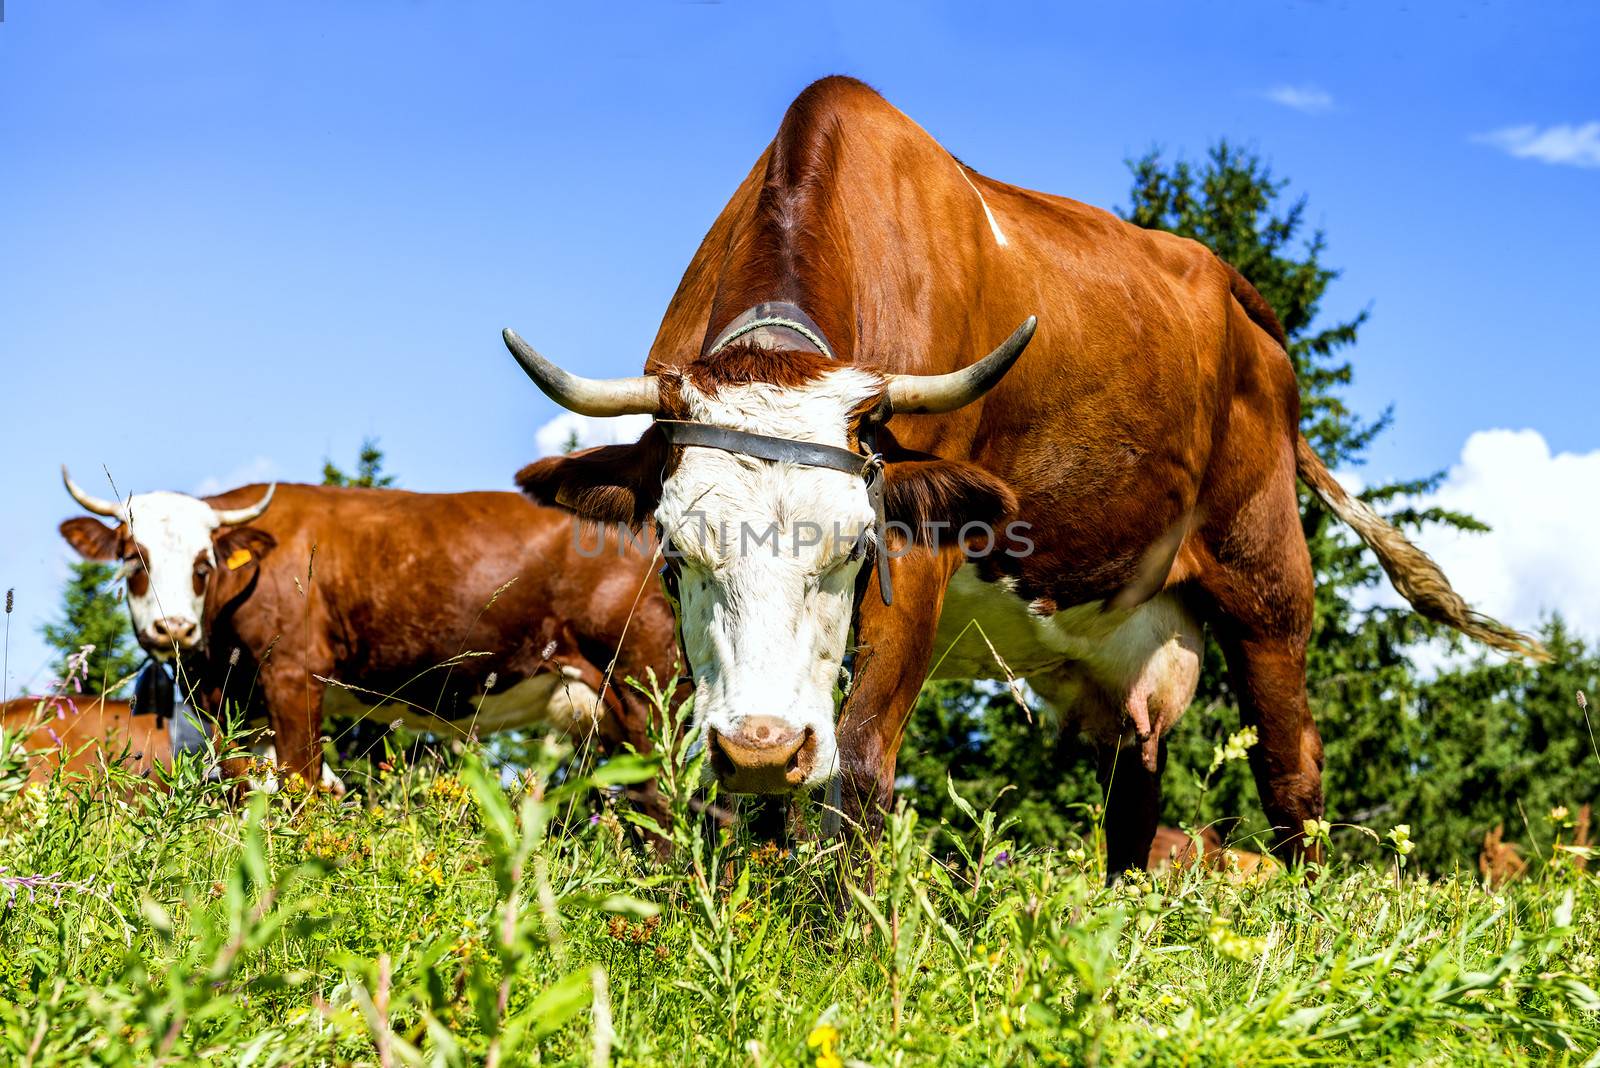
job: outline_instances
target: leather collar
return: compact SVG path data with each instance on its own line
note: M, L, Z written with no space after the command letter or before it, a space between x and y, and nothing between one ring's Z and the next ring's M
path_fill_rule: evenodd
M656 423L673 445L707 447L769 461L835 470L863 478L874 514L876 554L880 593L885 605L892 605L893 597L889 566L884 499L884 461L878 452L865 455L834 446L760 434L691 421L657 419Z

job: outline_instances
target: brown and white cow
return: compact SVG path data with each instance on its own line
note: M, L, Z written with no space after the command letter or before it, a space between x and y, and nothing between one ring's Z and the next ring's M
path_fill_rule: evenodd
M1339 486L1299 433L1298 391L1279 323L1250 283L1197 242L1136 227L1094 207L994 181L966 166L864 84L836 76L804 90L702 243L675 293L640 377L600 381L567 374L508 332L511 350L546 394L582 414L650 413L659 417L638 443L541 460L518 474L527 494L598 520L658 524L680 550L681 624L712 764L732 789L766 792L813 787L841 775L844 807L873 825L890 796L905 719L926 676L996 676L998 656L1100 744L1108 795L1108 867L1144 865L1156 825L1164 736L1190 701L1199 673L1203 626L1223 647L1244 718L1261 732L1251 763L1281 850L1298 849L1303 820L1322 814L1321 741L1307 706L1303 665L1313 610L1313 576L1296 502L1297 475L1372 547L1397 587L1420 612L1501 649L1538 654L1534 642L1470 611L1423 552ZM835 720L835 694L852 627L853 596L876 529L867 473L761 458L749 436L720 442L685 422L883 456L885 513L915 547L892 562L893 605L868 590L854 616L854 681ZM1029 346L1025 328L962 376L955 372L1033 315L1039 324ZM782 532L783 552L751 551L748 532ZM997 531L996 539L937 537L972 521ZM829 532L815 545L800 524Z
M132 624L142 647L158 658L174 660L203 707L215 713L231 700L268 719L278 761L310 782L319 781L323 717L394 722L445 735L543 725L581 737L595 732L603 749L627 743L647 749L648 705L623 681L654 670L665 686L675 677L674 620L651 571L652 560L632 545L575 530L568 516L510 492L426 493L307 485L247 486L205 499L165 492L134 495L123 503L94 498L65 478L70 493L90 512L116 520L113 526L85 516L64 521L61 534L85 558L122 563Z

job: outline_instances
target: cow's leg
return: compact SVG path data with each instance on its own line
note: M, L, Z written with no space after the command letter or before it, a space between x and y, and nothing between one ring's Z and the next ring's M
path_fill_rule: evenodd
M856 666L852 689L840 713L837 727L840 777L839 806L847 823L854 823L870 841L881 835L884 814L892 803L895 767L907 720L931 666L936 628L948 580L963 561L960 552L914 549L896 561L893 569L894 605L884 606L874 578L863 599L856 628Z
M1146 868L1158 824L1161 804L1161 781L1166 759L1166 741L1143 741L1131 730L1121 700L1085 678L1079 670L1060 670L1028 678L1031 689L1061 716L1063 730L1080 730L1094 742L1097 756L1097 774L1104 803L1102 823L1106 849L1106 876L1108 883L1125 871ZM1147 754L1154 762L1153 768L1145 764Z
M1259 741L1248 755L1266 815L1274 831L1276 853L1289 863L1302 858L1315 861L1321 860L1321 844L1307 844L1302 830L1306 820L1322 818L1324 810L1322 783L1323 749L1318 729L1308 708L1305 689L1304 642L1284 638L1218 634L1228 663L1230 679L1240 702L1241 721L1258 729Z
M260 683L267 707L271 739L279 766L285 773L297 773L312 790L322 781L322 708L326 685L316 679L317 674L327 677L329 670L304 668L296 664L291 666L289 657L283 657L283 668L275 669L270 665L263 671Z
M1136 740L1131 737L1098 746L1098 773L1105 800L1103 825L1106 845L1106 876L1108 883L1124 872L1146 867L1159 820L1161 801L1161 779L1166 757L1165 740L1160 743L1157 768L1153 771L1145 766Z
M1283 465L1243 513L1229 524L1205 532L1205 552L1196 578L1211 602L1210 621L1227 662L1230 682L1238 700L1243 724L1256 727L1260 739L1248 754L1263 806L1275 836L1275 850L1285 861L1321 860L1320 845L1305 842L1304 821L1323 817L1322 742L1308 706L1305 684L1305 656L1314 614L1313 575L1298 512L1292 454L1285 452Z

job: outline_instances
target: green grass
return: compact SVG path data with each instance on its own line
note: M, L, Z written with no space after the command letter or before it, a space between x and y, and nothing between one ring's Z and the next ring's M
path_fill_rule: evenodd
M1564 853L1536 865L1530 878L1491 893L1470 873L1435 880L1334 860L1314 878L1290 872L1253 884L1194 869L1103 887L1091 828L1052 852L1017 848L991 816L960 803L961 825L931 826L900 810L873 853L814 839L787 853L706 827L688 814L695 766L668 765L665 787L676 812L668 858L642 844L642 816L615 800L616 788L653 772L652 761L627 757L580 775L551 742L507 788L477 752L394 767L343 798L287 792L238 807L184 761L169 792L113 774L109 785L58 781L26 789L0 749L0 879L47 875L0 912L0 1064L750 1064L837 1067L842 1064L1599 1064L1600 887Z

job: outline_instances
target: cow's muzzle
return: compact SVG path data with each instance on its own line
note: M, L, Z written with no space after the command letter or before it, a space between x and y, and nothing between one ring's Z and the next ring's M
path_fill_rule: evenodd
M175 617L163 617L152 622L145 632L141 644L152 654L168 654L179 651L188 651L197 647L199 640L199 625L192 621Z
M811 727L796 730L777 718L759 716L746 718L738 731L725 734L713 729L709 733L710 764L726 792L746 794L778 794L790 792L807 782L814 768L817 748L815 733Z

